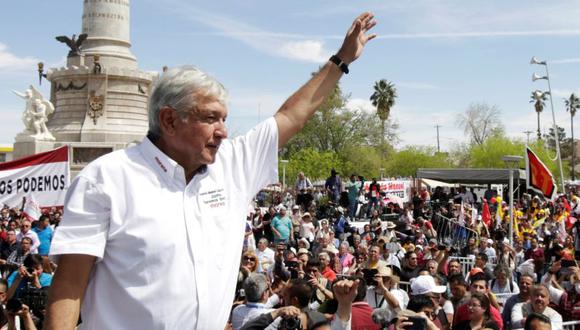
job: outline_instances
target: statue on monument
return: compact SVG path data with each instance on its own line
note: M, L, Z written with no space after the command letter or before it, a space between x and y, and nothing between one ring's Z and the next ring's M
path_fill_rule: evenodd
M52 103L44 98L41 93L32 86L31 86L22 93L15 91L13 91L16 95L24 99L26 103L22 119L27 131L31 133L30 136L36 140L45 140L54 141L55 139L48 129L46 123L48 120L48 116L54 113L55 109Z
M75 33L72 35L72 39L67 36L57 36L56 39L60 42L67 44L69 46L70 50L67 57L72 57L81 55L81 51L80 48L82 44L86 39L88 35L85 33L79 35L77 40Z

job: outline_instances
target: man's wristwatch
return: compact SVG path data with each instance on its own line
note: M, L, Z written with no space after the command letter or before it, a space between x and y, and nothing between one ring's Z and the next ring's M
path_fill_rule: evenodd
M330 61L335 64L340 68L343 73L347 74L349 73L349 69L347 64L341 60L338 56L334 55L332 55L329 60Z

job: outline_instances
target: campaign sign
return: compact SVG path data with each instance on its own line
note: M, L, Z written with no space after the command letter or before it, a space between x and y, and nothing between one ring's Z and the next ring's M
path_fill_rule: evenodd
M70 172L68 152L68 145L54 150L30 156L13 161L0 164L0 203L13 207L19 208L23 206L23 197L33 198L40 207L62 206L64 203L65 195L70 183Z
M399 197L405 201L407 201L409 198L411 186L411 181L407 180L402 180L390 181L382 180L377 182L380 186L380 191L386 193L387 195L391 195ZM373 181L365 181L363 188L365 192L368 192L369 186Z

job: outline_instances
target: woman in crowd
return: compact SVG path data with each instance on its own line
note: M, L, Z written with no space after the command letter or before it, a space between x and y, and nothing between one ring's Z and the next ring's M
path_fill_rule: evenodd
M499 330L498 326L493 320L490 315L490 302L489 298L485 295L480 293L472 293L470 301L468 307L469 307L470 319L465 321L461 322L454 327L453 326L453 330L467 330L490 329Z

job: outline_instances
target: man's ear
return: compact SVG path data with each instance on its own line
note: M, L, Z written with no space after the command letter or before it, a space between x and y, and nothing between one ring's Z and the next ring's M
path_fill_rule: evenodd
M158 114L159 124L161 132L169 135L173 135L175 131L175 125L178 114L175 110L168 106L163 106L160 110Z

